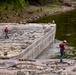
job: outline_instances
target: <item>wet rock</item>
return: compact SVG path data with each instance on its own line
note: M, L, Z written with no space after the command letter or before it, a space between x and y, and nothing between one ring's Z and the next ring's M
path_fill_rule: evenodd
M76 57L72 58L75 60L76 60Z
M27 46L25 45L21 45L21 49L25 49Z
M26 13L30 14L34 14L33 13L32 11L30 11Z
M21 71L19 71L18 70L17 75L25 75L25 73Z
M71 71L76 72L76 68L75 68Z
M10 49L11 51L15 50L15 48L11 46Z
M61 75L62 73L62 71L57 72L58 75Z

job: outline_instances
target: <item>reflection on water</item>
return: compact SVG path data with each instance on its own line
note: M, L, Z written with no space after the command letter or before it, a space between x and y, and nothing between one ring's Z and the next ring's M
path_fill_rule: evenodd
M57 25L56 38L56 39L61 41L65 39L67 40L67 47L68 45L67 51L68 49L67 53L68 57L67 55L68 58L75 57L76 55L76 10L75 10L68 12L55 15L54 15L47 17L44 18L39 20L39 21L36 22L41 23L45 23L52 22L52 20L56 20L55 21Z

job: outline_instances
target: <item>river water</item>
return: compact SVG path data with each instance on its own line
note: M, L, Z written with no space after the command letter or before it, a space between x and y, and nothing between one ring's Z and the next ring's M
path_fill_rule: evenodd
M54 19L55 21L55 22L57 25L56 33L55 42L54 44L56 44L54 45L58 47L55 47L55 51L59 49L58 46L61 41L65 39L66 41L67 39L67 46L66 57L64 58L71 58L76 57L76 10L72 10L74 11L64 12L66 13L61 13L54 15L43 18L35 22L38 23L48 23L53 21ZM58 58L59 56L59 52L54 55L57 55L52 58Z

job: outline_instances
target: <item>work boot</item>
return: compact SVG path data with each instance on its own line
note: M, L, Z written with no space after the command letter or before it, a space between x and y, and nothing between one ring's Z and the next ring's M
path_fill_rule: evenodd
M61 58L60 61L61 64L63 62Z

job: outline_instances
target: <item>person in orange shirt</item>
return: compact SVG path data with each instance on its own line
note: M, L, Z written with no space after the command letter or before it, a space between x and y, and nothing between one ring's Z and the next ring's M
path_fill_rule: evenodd
M68 41L65 40L59 45L60 49L60 60L61 64L63 61L62 60L65 56L66 42Z

